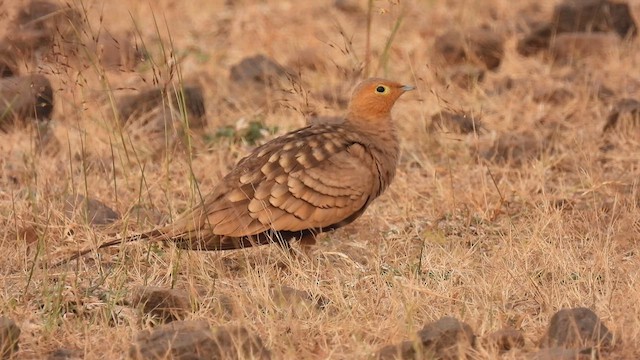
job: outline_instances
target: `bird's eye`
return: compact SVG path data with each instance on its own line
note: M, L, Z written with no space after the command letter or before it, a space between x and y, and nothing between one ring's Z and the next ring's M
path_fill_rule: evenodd
M389 88L383 85L378 85L375 90L377 92L375 93L383 94L387 92Z

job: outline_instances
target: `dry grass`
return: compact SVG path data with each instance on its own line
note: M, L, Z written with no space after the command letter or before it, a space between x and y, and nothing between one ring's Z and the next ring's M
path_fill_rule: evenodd
M469 323L480 336L509 324L525 331L528 349L532 349L554 311L564 307L588 306L595 310L616 335L616 358L640 357L640 253L640 174L638 137L613 136L614 149L603 153L601 130L611 105L596 98L599 84L608 86L619 98L640 96L638 42L629 43L606 60L554 67L539 57L523 58L514 51L522 16L535 1L510 6L511 1L374 1L371 35L371 70L380 69L378 75L417 85L419 90L400 99L394 114L403 142L401 161L395 183L354 225L323 236L310 257L289 258L275 246L224 253L197 253L156 245L138 244L102 252L97 262L86 259L67 268L49 268L45 265L67 251L105 241L109 233L147 229L153 226L128 211L136 206L154 209L169 220L199 200L198 188L206 193L252 145L194 138L192 151L177 150L159 158L144 153L144 144L131 142L129 133L114 125L113 98L156 82L173 86L194 78L204 86L208 118L206 134L214 134L219 127L259 118L279 129L277 135L304 125L309 106L320 114L340 114L336 104L321 101L321 93L346 94L357 79L352 70L362 67L366 43L366 1L361 14L347 15L330 6L332 2L240 1L229 7L218 1L107 2L83 0L92 31L134 29L154 59L133 72L105 71L85 57L83 71L46 62L38 71L48 74L57 89L53 132L58 140L42 146L35 142L33 130L23 129L0 135L2 172L0 179L0 290L0 312L16 320L22 329L19 358L38 359L57 348L76 349L87 359L121 357L137 333L154 321L121 304L131 288L145 284L183 289L196 299L192 318L206 318L214 325L241 324L259 334L276 358L367 358L382 345L410 338L425 323L449 314ZM432 40L447 26L475 26L485 24L507 36L506 55L500 69L469 90L438 83L429 55ZM315 49L326 71L301 70L303 90L257 93L262 102L235 97L227 69L244 57L261 52L286 65L307 47ZM552 135L541 157L519 164L484 161L475 151L502 133L522 131ZM77 192L102 200L125 216L113 229L95 229L83 224L80 213L72 222L61 214L66 195ZM479 136L426 132L431 115L443 109L463 110L481 118L487 132ZM270 298L270 289L285 285L329 299L324 310L282 307ZM574 96L559 104L534 101L535 90L566 87ZM382 53L401 16L402 21L387 54ZM547 16L554 2L542 2L540 16ZM496 353L480 352L479 358L495 358Z

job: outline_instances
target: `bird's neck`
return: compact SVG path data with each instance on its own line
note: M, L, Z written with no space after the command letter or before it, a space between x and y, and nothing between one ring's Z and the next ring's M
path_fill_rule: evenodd
M380 172L381 180L384 180L379 190L380 194L389 184L394 177L400 150L399 141L394 123L392 121L390 113L383 117L368 118L354 117L348 117L348 123L355 131L363 136L361 140L366 143L367 148L372 152L377 163L377 167L376 171Z
M372 147L379 147L388 149L393 152L397 152L399 142L396 129L390 114L388 112L379 116L364 117L349 113L347 117L347 122L355 131L364 135L370 140Z

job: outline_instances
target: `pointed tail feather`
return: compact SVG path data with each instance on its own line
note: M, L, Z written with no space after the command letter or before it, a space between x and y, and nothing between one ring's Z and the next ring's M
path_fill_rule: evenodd
M144 240L150 240L161 239L163 234L161 231L156 229L148 232L133 235L123 238L118 239L114 239L102 244L95 248L91 248L80 250L76 253L64 259L59 261L52 266L54 267L58 267L83 256L94 251L113 246L137 241Z

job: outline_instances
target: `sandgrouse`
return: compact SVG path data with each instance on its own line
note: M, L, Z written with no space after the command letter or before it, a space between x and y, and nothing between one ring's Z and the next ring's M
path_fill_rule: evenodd
M397 99L405 92L415 88L383 79L370 78L355 87L344 122L312 125L276 138L257 148L237 164L203 200L201 204L189 211L173 224L123 239L116 239L103 244L99 248L143 239L174 242L179 248L197 250L230 250L275 242L287 246L291 240L298 239L307 243L315 243L315 234L345 226L361 216L374 199L382 194L394 177L399 153L399 143L390 112ZM65 261L69 261L91 251L85 249Z

